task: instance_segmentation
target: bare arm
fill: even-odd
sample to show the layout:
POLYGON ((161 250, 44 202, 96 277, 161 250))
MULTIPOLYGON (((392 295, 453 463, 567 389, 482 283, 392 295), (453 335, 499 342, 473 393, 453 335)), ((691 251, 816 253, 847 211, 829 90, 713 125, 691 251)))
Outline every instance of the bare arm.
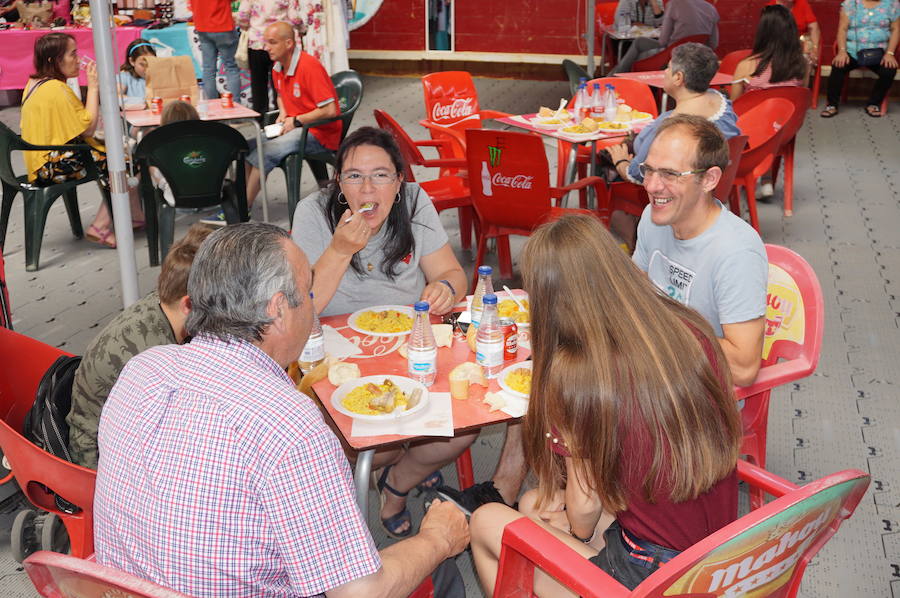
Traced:
POLYGON ((465 296, 468 288, 466 276, 449 243, 420 259, 420 266, 425 276, 427 283, 420 300, 428 301, 431 305, 431 312, 440 315, 447 313, 459 299, 465 296), (456 292, 451 294, 450 288, 440 280, 447 280, 456 292))
POLYGON ((741 386, 746 386, 753 383, 759 370, 762 352, 764 333, 764 317, 738 323, 722 325, 724 337, 718 339, 731 371, 734 384, 741 386))
POLYGON ((818 59, 819 51, 821 40, 821 31, 816 21, 808 25, 809 38, 812 46, 811 53, 812 51, 812 58, 817 61, 818 59))
POLYGON ((392 596, 407 596, 445 559, 453 557, 464 549, 469 541, 469 530, 464 515, 453 505, 436 500, 423 518, 420 532, 415 536, 392 545, 381 551, 382 568, 376 573, 353 581, 326 592, 327 598, 352 598, 363 596, 376 598, 392 596))
MULTIPOLYGON (((336 104, 335 102, 331 102, 323 106, 310 111, 306 113, 294 116, 293 118, 283 118, 285 124, 284 129, 285 133, 295 128, 294 123, 294 117, 303 124, 334 117, 338 115, 336 104)), ((283 111, 282 105, 279 109, 283 111)))
POLYGON ((752 74, 755 71, 758 61, 748 58, 741 61, 736 68, 733 77, 734 83, 732 84, 729 96, 732 101, 743 95, 746 81, 752 74))
POLYGON ((844 67, 849 61, 849 56, 847 52, 847 36, 849 25, 849 17, 844 11, 840 11, 838 28, 836 36, 837 46, 837 53, 832 62, 833 66, 839 67, 844 67))
POLYGON ((900 19, 895 19, 891 24, 891 35, 888 42, 885 54, 882 59, 881 65, 887 68, 894 69, 898 69, 898 63, 895 54, 894 54, 897 48, 898 41, 900 41, 900 19))
POLYGON ((603 512, 602 505, 597 494, 589 490, 587 483, 583 480, 579 463, 571 457, 566 457, 567 481, 565 491, 566 515, 568 519, 572 533, 580 538, 587 539, 591 538, 603 512))
POLYGON ((99 117, 99 92, 98 77, 95 63, 91 63, 87 69, 88 88, 85 106, 86 110, 91 115, 91 120, 83 134, 89 137, 93 136, 97 128, 99 117))
POLYGON ((330 243, 314 265, 313 270, 315 274, 313 283, 314 305, 317 313, 321 313, 332 299, 339 286, 343 276, 350 264, 354 254, 366 246, 371 233, 369 228, 362 217, 352 216, 351 210, 347 209, 341 216, 330 243))

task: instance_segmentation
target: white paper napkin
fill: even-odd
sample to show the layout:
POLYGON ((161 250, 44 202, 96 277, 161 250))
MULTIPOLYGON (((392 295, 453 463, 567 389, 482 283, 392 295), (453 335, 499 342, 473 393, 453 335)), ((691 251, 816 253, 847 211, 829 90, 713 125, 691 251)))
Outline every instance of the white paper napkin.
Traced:
POLYGON ((453 424, 452 401, 448 392, 429 392, 428 400, 425 408, 419 413, 402 418, 383 421, 360 420, 354 419, 352 423, 351 436, 405 435, 412 436, 437 436, 450 437, 454 435, 453 424))
POLYGON ((341 360, 364 352, 357 345, 347 339, 331 326, 322 325, 326 353, 337 359, 341 360))
POLYGON ((511 395, 511 394, 501 390, 500 392, 506 401, 505 406, 500 410, 513 417, 523 417, 527 412, 529 401, 525 399, 511 395))

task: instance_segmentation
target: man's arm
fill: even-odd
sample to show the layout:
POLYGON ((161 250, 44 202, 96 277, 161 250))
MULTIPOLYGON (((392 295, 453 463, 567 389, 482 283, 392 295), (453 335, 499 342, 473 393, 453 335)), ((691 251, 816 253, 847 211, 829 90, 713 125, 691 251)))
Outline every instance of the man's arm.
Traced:
POLYGON ((284 132, 287 132, 295 128, 295 119, 304 125, 315 121, 334 117, 339 115, 334 101, 303 114, 296 115, 292 118, 289 117, 284 119, 284 132))
POLYGON ((756 319, 738 323, 728 324, 722 324, 724 338, 718 339, 731 371, 734 384, 741 386, 747 386, 754 382, 760 367, 764 335, 764 316, 756 319))
POLYGON ((469 532, 468 525, 462 512, 449 503, 435 500, 423 519, 419 534, 392 545, 380 552, 383 567, 375 573, 349 582, 326 592, 327 598, 352 598, 363 596, 376 598, 394 596, 408 596, 443 561, 461 552, 469 544, 469 532))

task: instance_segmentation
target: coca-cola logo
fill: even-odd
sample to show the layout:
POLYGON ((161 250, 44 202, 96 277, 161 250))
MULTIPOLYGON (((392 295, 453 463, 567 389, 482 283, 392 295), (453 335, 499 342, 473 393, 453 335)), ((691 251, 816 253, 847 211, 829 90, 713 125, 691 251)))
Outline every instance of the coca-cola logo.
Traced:
POLYGON ((493 185, 515 189, 524 189, 528 190, 532 189, 534 176, 519 174, 510 176, 506 176, 498 172, 493 175, 491 181, 493 185))
POLYGON ((470 116, 474 113, 473 98, 469 97, 464 99, 460 98, 454 99, 452 103, 443 105, 438 103, 434 104, 432 110, 432 121, 449 120, 458 120, 470 116))

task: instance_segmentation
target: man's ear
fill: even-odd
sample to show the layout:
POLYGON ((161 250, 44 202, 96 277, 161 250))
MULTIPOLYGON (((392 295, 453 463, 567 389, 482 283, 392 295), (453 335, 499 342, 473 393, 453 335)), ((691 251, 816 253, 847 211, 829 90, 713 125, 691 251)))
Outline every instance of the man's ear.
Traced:
POLYGON ((704 192, 712 192, 718 185, 722 177, 723 171, 717 166, 713 166, 703 174, 702 185, 704 192))
POLYGON ((182 313, 186 316, 188 315, 192 307, 190 297, 186 295, 179 300, 178 305, 182 313))
POLYGON ((274 294, 267 304, 266 310, 267 316, 271 321, 271 325, 280 330, 282 326, 284 310, 286 306, 286 302, 284 294, 281 292, 274 294))

